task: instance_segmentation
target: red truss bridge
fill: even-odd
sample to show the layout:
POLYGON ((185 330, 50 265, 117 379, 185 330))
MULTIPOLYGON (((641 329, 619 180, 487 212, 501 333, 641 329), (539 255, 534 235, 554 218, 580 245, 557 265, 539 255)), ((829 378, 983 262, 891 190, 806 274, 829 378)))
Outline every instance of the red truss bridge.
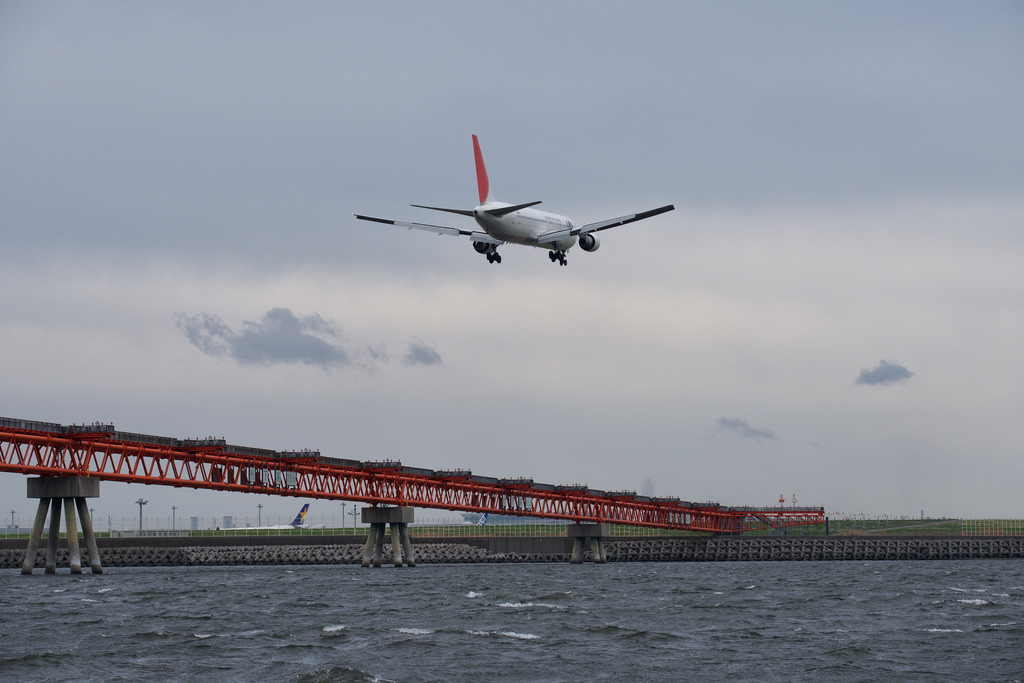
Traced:
POLYGON ((322 456, 318 450, 279 451, 231 445, 219 438, 181 439, 117 431, 112 424, 65 425, 0 417, 0 471, 42 476, 92 477, 99 480, 361 502, 375 506, 410 506, 448 510, 561 519, 577 523, 588 522, 618 524, 665 529, 734 534, 746 531, 825 523, 824 507, 727 507, 712 503, 690 503, 678 499, 640 496, 631 491, 599 491, 583 485, 547 485, 528 479, 499 479, 474 475, 469 470, 439 471, 404 466, 398 461, 366 462, 322 456))

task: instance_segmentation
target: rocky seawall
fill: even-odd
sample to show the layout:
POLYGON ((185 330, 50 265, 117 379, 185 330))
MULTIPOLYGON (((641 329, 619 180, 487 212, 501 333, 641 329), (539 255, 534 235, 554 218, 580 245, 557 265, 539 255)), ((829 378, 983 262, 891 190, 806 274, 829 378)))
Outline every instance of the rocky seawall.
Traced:
MULTIPOLYGON (((620 539, 604 541, 609 562, 693 561, 820 561, 998 559, 1024 559, 1024 537, 750 537, 714 538, 620 539)), ((288 543, 287 539, 230 539, 230 543, 217 543, 217 539, 153 539, 138 538, 131 543, 101 544, 99 551, 103 567, 344 564, 359 564, 362 560, 363 545, 351 542, 316 542, 316 537, 304 539, 301 545, 288 543)), ((569 562, 571 540, 562 538, 533 539, 490 537, 437 543, 424 539, 413 543, 417 563, 569 562)), ((0 550, 0 568, 21 568, 26 547, 16 547, 8 540, 0 550)), ((57 568, 68 566, 66 545, 62 541, 57 558, 57 568)), ((45 546, 36 554, 35 567, 45 567, 45 546)), ((384 546, 383 564, 393 563, 390 544, 384 546)), ((88 552, 82 547, 82 565, 88 567, 88 552)), ((589 550, 584 561, 591 560, 589 550)))

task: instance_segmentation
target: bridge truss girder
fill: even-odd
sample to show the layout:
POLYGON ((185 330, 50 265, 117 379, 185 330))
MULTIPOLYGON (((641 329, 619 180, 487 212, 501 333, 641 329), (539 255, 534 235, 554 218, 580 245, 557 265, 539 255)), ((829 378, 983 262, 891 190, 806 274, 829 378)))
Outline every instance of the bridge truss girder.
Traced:
POLYGON ((349 467, 309 457, 265 457, 237 455, 217 446, 169 446, 114 439, 105 431, 64 434, 0 427, 0 470, 38 476, 88 476, 103 480, 216 490, 362 502, 374 506, 391 505, 560 519, 576 522, 610 523, 662 529, 735 534, 755 530, 824 523, 824 508, 736 507, 657 500, 640 500, 630 496, 594 493, 584 490, 561 490, 529 484, 505 484, 471 476, 459 477, 405 471, 402 467, 372 466, 349 467))

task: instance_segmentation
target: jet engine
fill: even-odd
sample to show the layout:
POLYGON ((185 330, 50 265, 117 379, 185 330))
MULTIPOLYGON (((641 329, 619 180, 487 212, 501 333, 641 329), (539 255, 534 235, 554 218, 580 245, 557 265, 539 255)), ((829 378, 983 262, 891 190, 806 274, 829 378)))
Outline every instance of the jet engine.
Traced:
POLYGON ((600 246, 600 242, 598 238, 591 233, 586 233, 579 236, 579 245, 581 249, 587 252, 594 252, 598 250, 600 246))
POLYGON ((488 254, 493 253, 496 249, 497 245, 491 243, 478 241, 474 241, 473 244, 475 251, 481 254, 488 254))

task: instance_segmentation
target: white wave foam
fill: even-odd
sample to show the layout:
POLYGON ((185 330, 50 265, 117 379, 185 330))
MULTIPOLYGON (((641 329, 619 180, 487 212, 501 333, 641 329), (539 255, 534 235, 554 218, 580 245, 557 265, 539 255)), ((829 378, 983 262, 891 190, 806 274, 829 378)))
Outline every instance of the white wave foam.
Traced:
POLYGON ((412 635, 427 635, 435 633, 436 631, 427 629, 413 628, 399 628, 398 632, 405 634, 412 635))
POLYGON ((113 588, 102 588, 97 591, 97 593, 104 593, 109 592, 113 590, 113 588))
POLYGON ((253 629, 251 630, 245 631, 237 634, 236 637, 241 638, 252 638, 263 635, 267 632, 265 629, 253 629))
POLYGON ((518 639, 525 640, 535 640, 540 639, 538 635, 526 633, 520 633, 509 631, 498 631, 497 635, 518 639))
POLYGON ((481 593, 473 591, 469 591, 466 595, 467 598, 476 598, 483 597, 483 593, 481 593))
POLYGON ((196 633, 193 634, 196 639, 206 639, 212 637, 212 634, 196 633))
POLYGON ((469 635, 489 637, 490 636, 499 636, 525 640, 536 640, 540 638, 540 636, 534 634, 513 632, 514 631, 465 631, 469 635))
POLYGON ((960 629, 953 629, 933 628, 925 629, 925 632, 934 633, 961 633, 964 632, 960 629))
POLYGON ((324 626, 322 630, 328 633, 332 633, 344 630, 347 628, 345 625, 339 624, 335 624, 329 625, 324 626))
POLYGON ((547 603, 539 603, 529 602, 525 603, 515 602, 503 602, 498 605, 499 607, 506 608, 516 609, 531 608, 535 607, 551 609, 564 609, 563 606, 547 603))
POLYGON ((995 604, 990 601, 982 599, 960 599, 956 601, 959 603, 974 605, 982 605, 995 604))

